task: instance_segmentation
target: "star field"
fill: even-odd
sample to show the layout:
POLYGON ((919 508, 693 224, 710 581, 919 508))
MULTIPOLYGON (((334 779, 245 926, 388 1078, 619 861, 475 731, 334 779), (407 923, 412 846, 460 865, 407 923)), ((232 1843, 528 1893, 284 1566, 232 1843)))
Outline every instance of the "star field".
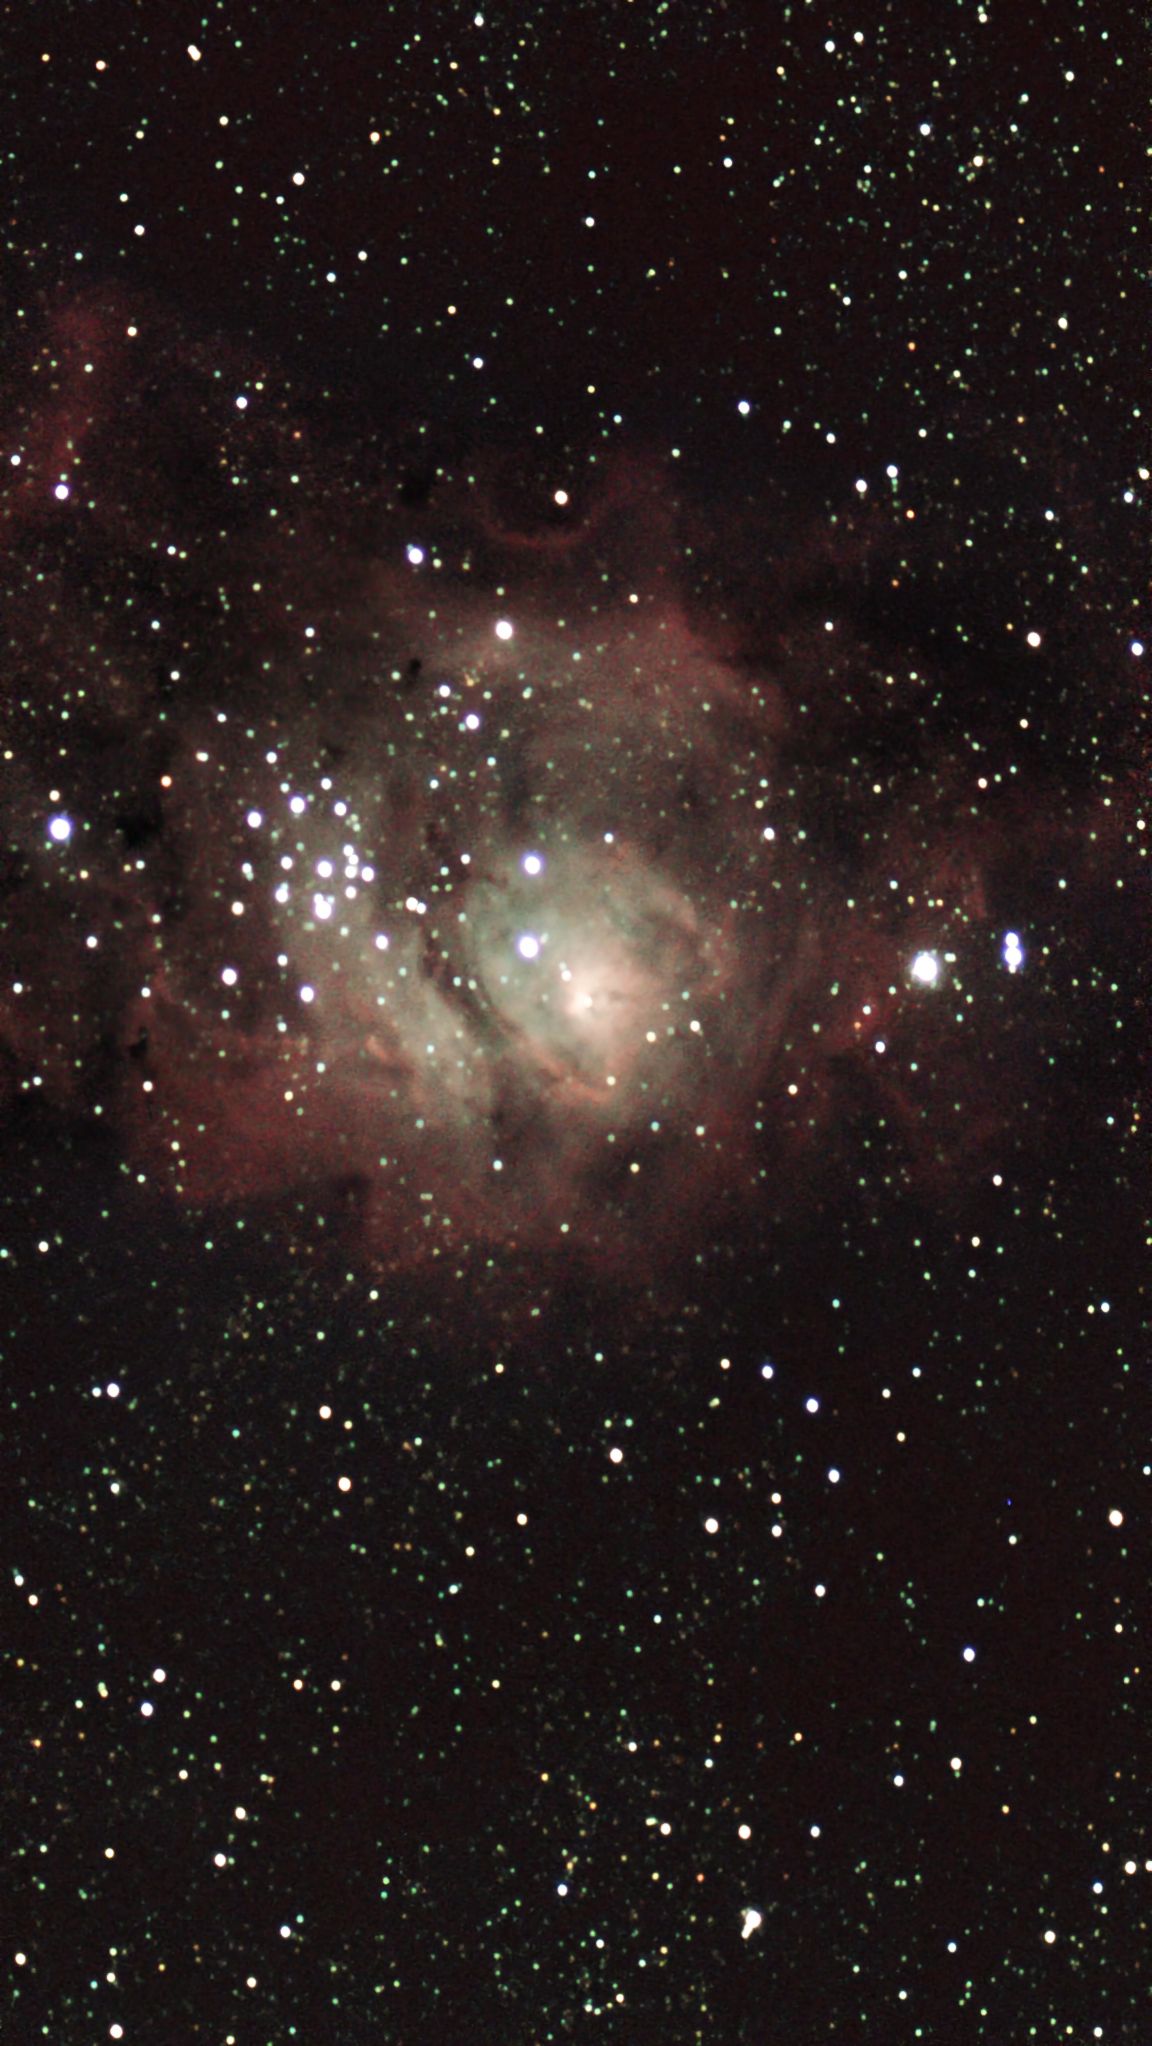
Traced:
POLYGON ((745 8, 144 10, 110 1, 12 25, 5 78, 0 494, 0 1389, 4 1405, 4 2038, 242 2046, 554 2042, 1139 2041, 1152 2025, 1146 1531, 1152 1475, 1147 1327, 1147 436, 1137 323, 1139 42, 1126 21, 1083 7, 952 6, 932 17, 745 8))

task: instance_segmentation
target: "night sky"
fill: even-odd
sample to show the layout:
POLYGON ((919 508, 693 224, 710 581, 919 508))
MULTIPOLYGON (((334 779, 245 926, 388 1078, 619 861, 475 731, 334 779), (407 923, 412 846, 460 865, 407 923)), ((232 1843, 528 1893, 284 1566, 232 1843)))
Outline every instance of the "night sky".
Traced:
POLYGON ((1136 313, 1146 221, 1146 46, 1127 9, 951 0, 921 14, 802 5, 142 6, 103 0, 13 15, 4 34, 0 302, 0 1316, 5 2041, 142 2046, 536 2046, 569 2038, 666 2045, 1152 2040, 1152 1769, 1147 1662, 1152 1393, 1147 1327, 1149 963, 1146 340, 1136 313))

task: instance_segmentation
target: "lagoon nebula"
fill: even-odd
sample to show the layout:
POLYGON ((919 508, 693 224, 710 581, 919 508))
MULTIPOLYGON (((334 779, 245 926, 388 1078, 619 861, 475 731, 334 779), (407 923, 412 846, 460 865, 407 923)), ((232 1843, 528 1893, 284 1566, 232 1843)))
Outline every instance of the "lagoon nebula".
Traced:
MULTIPOLYGON (((139 332, 114 304, 82 303, 46 313, 9 426, 7 530, 24 572, 3 708, 15 806, 7 879, 13 972, 5 999, 6 1090, 111 1128, 130 1169, 203 1207, 255 1200, 331 1219, 378 1263, 427 1271, 557 1259, 645 1279, 685 1247, 812 1196, 831 1158, 846 1170, 860 1124, 883 1134, 901 1173, 948 1173, 1002 1117, 1015 1075, 980 1042, 973 1001, 1023 960, 1025 941, 999 911, 1026 798, 1006 730, 962 743, 907 624, 876 632, 875 584, 909 573, 898 513, 857 504, 820 517, 774 498, 709 511, 653 460, 584 454, 560 469, 491 449, 435 450, 428 428, 365 453, 320 440, 301 401, 246 365, 165 331, 139 332)), ((1060 821, 1028 829, 1035 856, 1046 855, 1060 821)))

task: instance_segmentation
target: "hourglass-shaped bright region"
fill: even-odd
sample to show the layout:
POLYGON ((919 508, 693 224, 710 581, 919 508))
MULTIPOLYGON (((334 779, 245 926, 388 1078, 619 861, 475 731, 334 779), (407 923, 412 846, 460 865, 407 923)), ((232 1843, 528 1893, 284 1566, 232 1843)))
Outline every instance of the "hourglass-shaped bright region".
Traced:
POLYGON ((526 871, 524 862, 476 889, 469 904, 470 966, 504 1032, 544 1074, 575 1079, 587 1087, 615 1086, 640 1056, 687 1030, 689 1000, 714 973, 710 950, 687 898, 623 844, 573 846, 526 871))

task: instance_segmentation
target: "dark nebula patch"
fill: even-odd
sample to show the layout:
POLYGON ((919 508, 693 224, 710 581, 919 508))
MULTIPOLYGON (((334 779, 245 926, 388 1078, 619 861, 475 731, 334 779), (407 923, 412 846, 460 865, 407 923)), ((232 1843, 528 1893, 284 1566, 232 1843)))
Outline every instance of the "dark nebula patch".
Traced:
POLYGON ((854 1171, 878 1131, 890 1169, 946 1182, 1007 1119, 1025 1067, 965 1023, 970 996, 1044 940, 1005 921, 1012 872, 1074 852, 1080 892, 1093 888, 1090 845, 1116 833, 1124 801, 1048 786, 1023 713, 1004 729, 1002 671, 1014 663, 1017 705, 1032 686, 1023 622, 998 662, 994 717, 939 649, 971 593, 938 588, 930 539, 911 542, 903 509, 767 487, 717 506, 651 459, 569 455, 563 473, 487 448, 421 470, 407 452, 320 441, 309 408, 255 366, 92 299, 47 311, 8 392, 3 517, 17 595, 2 681, 9 871, 35 879, 5 898, 4 1086, 9 1104, 33 1094, 110 1125, 130 1167, 193 1205, 261 1201, 322 1216, 363 1255, 387 1266, 466 1274, 522 1259, 648 1279, 699 1242, 758 1228, 817 1196, 830 1171, 854 1171))

